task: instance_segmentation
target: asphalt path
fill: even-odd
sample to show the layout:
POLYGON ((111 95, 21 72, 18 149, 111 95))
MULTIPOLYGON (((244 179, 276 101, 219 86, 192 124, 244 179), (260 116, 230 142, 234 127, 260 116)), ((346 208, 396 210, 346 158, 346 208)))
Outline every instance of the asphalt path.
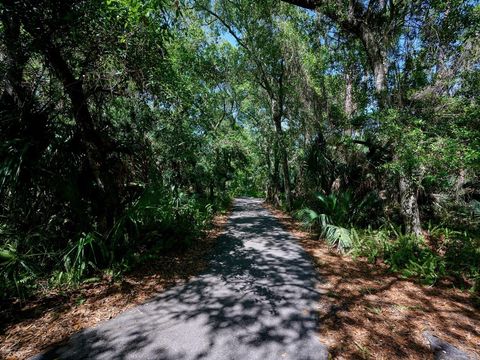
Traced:
POLYGON ((34 360, 59 359, 148 359, 171 360, 216 359, 223 360, 244 359, 248 360, 289 359, 319 360, 328 358, 326 347, 320 343, 316 335, 318 317, 316 310, 320 294, 314 289, 319 279, 307 255, 291 234, 284 230, 272 214, 262 206, 262 200, 249 198, 235 199, 233 211, 224 233, 220 238, 210 262, 209 270, 186 283, 170 288, 147 303, 129 310, 110 320, 75 334, 64 346, 36 356, 34 360))

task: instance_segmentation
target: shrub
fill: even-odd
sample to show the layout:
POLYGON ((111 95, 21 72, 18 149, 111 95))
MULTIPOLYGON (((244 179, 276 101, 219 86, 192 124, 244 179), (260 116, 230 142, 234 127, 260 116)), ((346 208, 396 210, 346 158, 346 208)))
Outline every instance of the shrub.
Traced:
POLYGON ((325 214, 319 214, 311 209, 305 208, 297 212, 296 216, 301 220, 305 227, 308 227, 311 232, 314 228, 320 230, 320 236, 324 237, 328 244, 333 247, 337 247, 339 250, 344 252, 352 246, 352 233, 349 229, 332 224, 329 216, 325 214))
POLYGON ((366 257, 370 263, 374 263, 379 258, 383 258, 386 249, 389 245, 390 239, 390 232, 384 229, 373 230, 370 228, 365 229, 359 229, 355 230, 355 236, 353 237, 352 246, 350 253, 353 257, 366 257))
POLYGON ((61 285, 65 284, 70 285, 75 285, 79 283, 88 275, 93 271, 98 270, 98 264, 101 264, 100 259, 104 259, 108 257, 104 242, 102 240, 99 235, 92 233, 82 233, 77 241, 73 242, 66 251, 62 258, 63 268, 62 270, 55 271, 51 279, 54 285, 61 285))
POLYGON ((393 271, 399 272, 406 277, 417 277, 426 283, 433 284, 440 278, 446 274, 445 262, 442 257, 434 253, 431 249, 427 247, 422 237, 417 237, 413 235, 406 235, 397 233, 397 237, 394 241, 389 242, 384 255, 385 261, 393 271))
POLYGON ((352 246, 352 237, 355 235, 349 227, 351 223, 351 214, 353 210, 351 199, 351 194, 347 192, 327 195, 317 194, 316 197, 317 201, 313 206, 319 210, 314 210, 310 208, 303 208, 296 213, 296 217, 301 220, 305 227, 312 231, 320 231, 320 236, 324 237, 328 244, 333 247, 337 247, 340 251, 345 252, 352 246))
POLYGON ((36 274, 31 263, 31 254, 22 254, 19 252, 14 244, 4 244, 0 249, 0 273, 2 274, 3 280, 0 284, 1 297, 6 297, 10 294, 15 293, 19 298, 24 298, 26 294, 26 291, 36 278, 36 274))
MULTIPOLYGON (((46 250, 34 244, 36 239, 16 236, 13 230, 0 227, 0 274, 4 280, 0 283, 0 297, 18 296, 23 298, 36 289, 36 280, 40 279, 44 280, 49 279, 50 286, 75 286, 99 272, 110 271, 117 273, 127 270, 143 258, 141 254, 148 253, 153 255, 175 249, 182 249, 192 245, 195 239, 199 237, 204 229, 209 227, 215 213, 226 208, 230 202, 229 196, 218 197, 212 202, 205 198, 185 192, 180 192, 155 184, 145 189, 141 195, 131 203, 105 236, 94 230, 71 235, 73 239, 65 241, 63 247, 52 247, 53 251, 46 250)), ((41 244, 48 244, 48 240, 42 239, 41 244)), ((47 284, 47 280, 41 282, 47 284)))
MULTIPOLYGON (((450 263, 447 256, 443 256, 430 248, 422 237, 402 234, 399 229, 390 224, 379 229, 375 230, 370 229, 358 230, 353 242, 351 252, 352 256, 365 256, 370 262, 374 262, 379 258, 384 260, 391 270, 400 273, 406 277, 415 277, 428 284, 433 284, 443 277, 453 272, 453 264, 458 264, 458 261, 450 263)), ((452 234, 447 230, 446 232, 452 234)))

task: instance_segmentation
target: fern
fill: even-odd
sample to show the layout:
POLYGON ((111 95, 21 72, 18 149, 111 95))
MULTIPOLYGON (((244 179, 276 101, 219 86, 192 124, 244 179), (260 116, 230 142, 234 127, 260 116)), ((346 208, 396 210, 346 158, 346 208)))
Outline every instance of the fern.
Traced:
POLYGON ((0 249, 0 274, 2 274, 4 278, 4 282, 1 282, 0 289, 6 293, 8 293, 10 289, 14 289, 19 297, 24 298, 26 288, 35 280, 37 276, 30 263, 30 258, 38 255, 21 254, 14 244, 5 244, 0 249))

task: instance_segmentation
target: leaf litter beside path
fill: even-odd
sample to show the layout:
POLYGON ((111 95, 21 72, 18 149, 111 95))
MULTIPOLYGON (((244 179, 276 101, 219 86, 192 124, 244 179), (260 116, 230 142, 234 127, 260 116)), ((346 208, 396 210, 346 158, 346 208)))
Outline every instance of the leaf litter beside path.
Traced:
POLYGON ((433 359, 432 353, 422 332, 428 331, 458 348, 476 355, 480 360, 480 311, 468 292, 453 288, 447 284, 427 287, 393 273, 382 263, 370 264, 364 259, 353 259, 348 256, 343 256, 330 248, 322 241, 313 238, 312 235, 302 230, 300 224, 284 213, 266 205, 290 232, 295 235, 312 258, 322 279, 318 290, 324 294, 319 305, 319 332, 320 340, 329 347, 330 354, 335 359, 433 359))
POLYGON ((142 303, 165 289, 178 283, 186 281, 206 268, 208 255, 213 248, 216 240, 223 230, 228 219, 228 213, 215 216, 212 229, 185 252, 174 252, 140 265, 126 275, 118 282, 112 282, 108 277, 97 282, 83 285, 77 289, 64 292, 54 291, 48 294, 42 294, 24 304, 16 303, 0 310, 0 316, 2 320, 0 327, 0 359, 12 360, 25 359, 45 350, 51 346, 67 340, 73 334, 83 329, 109 319, 130 308, 142 303))

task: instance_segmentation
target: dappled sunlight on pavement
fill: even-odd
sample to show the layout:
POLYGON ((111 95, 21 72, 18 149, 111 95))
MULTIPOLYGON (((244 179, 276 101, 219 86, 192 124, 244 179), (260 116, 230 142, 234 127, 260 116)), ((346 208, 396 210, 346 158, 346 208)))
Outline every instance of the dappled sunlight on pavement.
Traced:
POLYGON ((188 283, 171 288, 144 305, 132 309, 109 321, 74 335, 66 345, 39 356, 35 359, 134 359, 328 359, 326 347, 320 343, 316 335, 318 316, 316 310, 320 294, 315 288, 319 280, 307 255, 296 241, 262 205, 260 200, 247 198, 236 199, 226 232, 218 241, 218 247, 211 259, 210 269, 188 283))

